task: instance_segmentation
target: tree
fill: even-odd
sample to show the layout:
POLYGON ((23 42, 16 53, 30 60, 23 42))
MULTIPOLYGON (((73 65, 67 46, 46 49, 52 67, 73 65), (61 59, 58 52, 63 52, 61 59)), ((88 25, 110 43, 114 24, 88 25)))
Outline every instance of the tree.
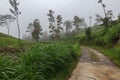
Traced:
POLYGON ((62 26, 61 28, 62 21, 62 17, 63 16, 59 15, 55 18, 53 15, 54 11, 50 10, 49 9, 49 13, 47 14, 49 18, 48 17, 49 22, 50 26, 49 24, 50 34, 50 38, 54 39, 52 40, 56 39, 60 39, 60 30, 63 30, 62 26), (55 25, 55 21, 57 20, 57 25, 55 25))
POLYGON ((97 25, 101 24, 102 22, 103 24, 103 19, 102 21, 103 18, 98 14, 96 14, 96 19, 95 20, 97 25))
POLYGON ((39 20, 37 19, 36 19, 32 22, 34 23, 29 23, 27 29, 26 33, 27 32, 30 32, 32 36, 32 39, 36 41, 38 41, 40 37, 41 34, 42 36, 42 31, 39 20))
POLYGON ((104 2, 101 0, 99 0, 98 3, 100 3, 102 5, 105 17, 103 18, 102 19, 103 23, 106 27, 110 27, 109 26, 112 21, 112 19, 113 15, 112 10, 110 10, 106 11, 106 5, 102 3, 104 2))
POLYGON ((53 14, 54 14, 54 11, 50 10, 49 9, 49 13, 47 14, 49 18, 48 17, 49 23, 49 28, 50 38, 54 40, 55 36, 55 31, 54 33, 55 25, 55 18, 53 14))
POLYGON ((11 15, 7 14, 5 15, 0 15, 1 16, 0 19, 0 25, 5 26, 7 27, 7 31, 9 32, 7 32, 9 36, 9 33, 10 23, 14 21, 15 19, 16 18, 11 15))
POLYGON ((12 5, 12 10, 10 7, 10 12, 15 16, 18 29, 18 41, 20 44, 20 33, 19 20, 18 21, 19 16, 21 13, 18 8, 19 2, 16 1, 18 0, 9 0, 11 7, 12 5))
POLYGON ((55 35, 56 39, 60 39, 60 30, 64 30, 63 29, 61 26, 62 22, 63 24, 62 20, 62 16, 60 15, 58 15, 56 19, 57 19, 57 26, 55 30, 55 35))
POLYGON ((110 11, 107 11, 106 16, 105 18, 102 17, 98 14, 96 14, 96 20, 95 18, 96 22, 96 23, 101 24, 99 23, 104 23, 102 24, 106 26, 104 27, 109 27, 111 25, 112 21, 112 19, 113 15, 112 10, 108 10, 110 11))
POLYGON ((85 33, 88 39, 92 38, 91 37, 91 28, 89 27, 87 28, 85 28, 85 33))
POLYGON ((83 18, 79 18, 78 16, 74 16, 74 19, 73 24, 75 28, 75 34, 78 34, 81 26, 82 28, 84 26, 85 27, 86 26, 85 19, 83 18))
POLYGON ((4 16, 2 15, 0 15, 0 26, 3 26, 4 20, 4 16))
POLYGON ((67 19, 64 23, 65 28, 66 32, 67 37, 68 36, 70 32, 70 31, 72 28, 72 22, 68 20, 67 19))
POLYGON ((120 22, 120 12, 118 15, 118 19, 120 22))
POLYGON ((89 16, 90 23, 89 24, 91 27, 92 23, 92 16, 89 16))
POLYGON ((81 21, 79 17, 78 16, 74 16, 73 26, 74 24, 76 34, 78 34, 79 28, 80 30, 79 26, 81 21))
POLYGON ((104 13, 105 17, 107 17, 106 8, 105 9, 106 5, 102 3, 104 2, 101 0, 99 0, 98 3, 100 3, 103 8, 104 13))

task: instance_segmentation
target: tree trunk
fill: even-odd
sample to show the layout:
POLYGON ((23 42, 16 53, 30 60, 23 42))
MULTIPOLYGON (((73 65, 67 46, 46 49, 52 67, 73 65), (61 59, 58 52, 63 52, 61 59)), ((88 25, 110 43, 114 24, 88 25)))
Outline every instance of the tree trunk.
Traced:
POLYGON ((9 25, 7 25, 7 30, 9 36, 9 25))
POLYGON ((107 17, 106 10, 102 3, 101 4, 103 8, 105 17, 107 17))
POLYGON ((18 43, 21 43, 20 36, 20 29, 19 25, 18 16, 16 16, 16 20, 18 29, 18 43))

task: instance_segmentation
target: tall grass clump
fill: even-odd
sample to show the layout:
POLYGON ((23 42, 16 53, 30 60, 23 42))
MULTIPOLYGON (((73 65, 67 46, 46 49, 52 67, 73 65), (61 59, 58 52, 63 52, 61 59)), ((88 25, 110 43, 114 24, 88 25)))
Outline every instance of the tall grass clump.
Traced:
MULTIPOLYGON (((22 76, 21 80, 52 80, 56 77, 59 76, 60 73, 63 73, 68 70, 71 66, 76 60, 77 55, 75 51, 73 50, 72 46, 70 46, 66 44, 60 43, 59 43, 41 44, 43 43, 39 44, 37 44, 29 51, 24 54, 21 58, 21 67, 20 71, 19 71, 22 76)), ((63 80, 61 79, 54 79, 57 80, 63 80)))
POLYGON ((16 64, 7 56, 0 56, 0 80, 15 80, 13 79, 16 75, 17 71, 14 64, 16 64))

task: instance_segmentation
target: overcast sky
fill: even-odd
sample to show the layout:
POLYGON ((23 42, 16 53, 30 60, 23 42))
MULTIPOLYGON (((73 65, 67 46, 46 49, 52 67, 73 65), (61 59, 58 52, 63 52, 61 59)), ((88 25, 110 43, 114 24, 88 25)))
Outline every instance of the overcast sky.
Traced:
MULTIPOLYGON (((52 10, 55 11, 55 15, 60 15, 58 14, 62 15, 63 19, 63 21, 68 20, 72 20, 75 15, 76 15, 83 18, 83 16, 88 24, 89 20, 89 16, 93 16, 93 21, 95 17, 96 12, 97 13, 103 16, 104 16, 103 14, 103 10, 101 5, 97 3, 99 1, 97 0, 17 0, 20 2, 19 9, 20 10, 22 14, 20 15, 19 20, 21 31, 21 36, 25 33, 26 29, 26 28, 31 21, 32 23, 34 19, 39 19, 42 27, 43 29, 47 29, 49 24, 48 21, 48 16, 46 15, 48 12, 48 10, 52 10)), ((120 0, 103 0, 103 1, 106 5, 106 9, 109 10, 113 10, 114 15, 117 16, 119 14, 120 10, 120 0)), ((9 0, 0 0, 0 15, 9 14, 11 14, 9 10, 10 6, 11 7, 9 3, 9 0)), ((10 35, 17 37, 17 27, 15 22, 11 24, 10 31, 10 35)), ((0 32, 2 32, 6 33, 7 31, 7 29, 2 27, 0 27, 0 32)))

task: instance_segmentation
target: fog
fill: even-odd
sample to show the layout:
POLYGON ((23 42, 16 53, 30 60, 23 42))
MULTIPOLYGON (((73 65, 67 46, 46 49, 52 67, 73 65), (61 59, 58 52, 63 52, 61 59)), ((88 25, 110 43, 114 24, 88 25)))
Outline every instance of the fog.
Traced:
MULTIPOLYGON (((32 23, 34 19, 39 19, 41 25, 44 30, 48 29, 49 24, 48 20, 48 16, 46 15, 48 12, 48 10, 52 10, 55 11, 55 15, 62 15, 63 19, 63 21, 68 20, 73 20, 73 17, 76 15, 83 18, 83 16, 88 24, 89 22, 89 16, 92 16, 93 18, 93 22, 94 24, 95 15, 96 13, 102 15, 100 16, 104 16, 103 10, 101 5, 97 3, 99 1, 97 0, 17 0, 20 2, 19 9, 21 12, 22 13, 19 17, 19 21, 21 32, 21 36, 26 33, 26 28, 31 21, 32 23)), ((106 9, 109 10, 113 10, 113 13, 115 17, 119 14, 120 10, 119 3, 120 5, 120 0, 103 0, 103 1, 106 5, 106 9)), ((9 0, 0 0, 0 15, 9 14, 11 14, 9 10, 10 7, 11 9, 10 3, 9 5, 9 0)), ((17 27, 15 22, 12 22, 10 28, 10 35, 17 37, 17 27)), ((6 27, 0 27, 0 32, 6 33, 7 31, 6 27)))

